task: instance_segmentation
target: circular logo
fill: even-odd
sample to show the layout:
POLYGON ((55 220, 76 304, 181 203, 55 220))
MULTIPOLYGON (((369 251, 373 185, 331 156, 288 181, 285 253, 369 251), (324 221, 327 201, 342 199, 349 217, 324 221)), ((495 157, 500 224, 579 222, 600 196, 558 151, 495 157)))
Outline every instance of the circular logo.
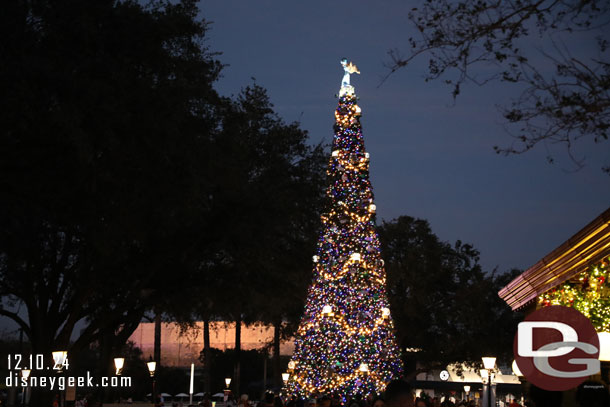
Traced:
POLYGON ((599 338, 590 320, 573 308, 558 306, 548 306, 540 309, 527 316, 523 322, 519 323, 518 330, 515 336, 513 346, 515 358, 518 368, 529 382, 540 388, 551 391, 562 391, 577 387, 591 375, 598 373, 600 369, 599 354, 599 338))
POLYGON ((439 375, 441 380, 446 381, 449 379, 450 375, 448 371, 446 370, 442 370, 439 375))

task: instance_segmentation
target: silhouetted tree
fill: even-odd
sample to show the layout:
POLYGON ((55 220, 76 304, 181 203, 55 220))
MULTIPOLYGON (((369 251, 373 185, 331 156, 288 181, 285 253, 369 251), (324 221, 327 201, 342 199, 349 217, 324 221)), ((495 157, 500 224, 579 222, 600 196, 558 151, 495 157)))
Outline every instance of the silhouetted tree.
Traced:
POLYGON ((382 223, 379 229, 382 252, 386 267, 388 290, 392 313, 397 328, 399 345, 403 351, 406 373, 414 373, 416 361, 432 366, 439 364, 444 367, 451 362, 477 361, 487 353, 512 361, 512 340, 520 315, 513 312, 496 294, 517 272, 498 275, 484 273, 478 263, 479 252, 470 245, 457 241, 453 246, 440 240, 431 230, 427 221, 406 216, 402 216, 392 221, 382 223))
POLYGON ((26 332, 35 353, 47 354, 56 348, 70 348, 70 357, 112 333, 105 356, 109 359, 112 347, 124 342, 153 304, 169 311, 192 274, 193 238, 207 228, 209 143, 218 126, 216 113, 220 100, 212 86, 222 66, 203 43, 208 26, 197 18, 196 2, 154 2, 147 6, 131 1, 34 1, 16 0, 5 3, 0 18, 0 38, 2 93, 0 100, 0 188, 3 198, 0 203, 0 314, 13 319, 26 332), (18 311, 22 306, 27 312, 27 320, 18 311), (78 322, 83 330, 74 333, 78 322))
MULTIPOLYGON (((597 143, 607 141, 610 124, 610 61, 608 57, 608 39, 607 21, 610 16, 610 2, 597 0, 584 1, 526 0, 506 1, 427 0, 408 14, 420 34, 420 38, 408 38, 409 48, 404 57, 398 49, 390 51, 390 73, 407 66, 418 56, 429 57, 429 68, 426 80, 445 78, 445 82, 453 87, 454 98, 460 94, 462 85, 467 81, 483 84, 495 79, 521 85, 522 93, 510 106, 500 108, 508 124, 515 124, 514 143, 506 147, 494 147, 498 153, 510 154, 526 152, 542 142, 558 143, 565 146, 570 154, 573 146, 579 138, 591 138, 597 143), (536 49, 533 44, 541 44, 536 49)), ((583 166, 583 160, 571 157, 578 166, 583 166)), ((610 166, 606 166, 603 171, 610 172, 610 166)))

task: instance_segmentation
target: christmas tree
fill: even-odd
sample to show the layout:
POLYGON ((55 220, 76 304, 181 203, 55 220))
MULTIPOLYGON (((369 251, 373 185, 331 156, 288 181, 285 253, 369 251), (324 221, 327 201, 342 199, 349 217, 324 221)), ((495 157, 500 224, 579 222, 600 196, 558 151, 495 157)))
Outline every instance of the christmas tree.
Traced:
POLYGON ((401 373, 401 363, 394 336, 386 290, 386 280, 383 261, 380 254, 378 237, 375 228, 375 207, 369 176, 369 154, 365 151, 360 121, 361 111, 353 88, 350 84, 350 73, 359 73, 355 65, 343 58, 342 63, 345 70, 335 116, 335 133, 328 171, 330 184, 327 191, 330 203, 329 211, 322 216, 323 228, 314 258, 314 280, 309 289, 304 314, 295 338, 295 352, 288 366, 290 375, 286 386, 289 393, 304 397, 322 394, 330 394, 342 397, 383 392, 388 382, 401 373))

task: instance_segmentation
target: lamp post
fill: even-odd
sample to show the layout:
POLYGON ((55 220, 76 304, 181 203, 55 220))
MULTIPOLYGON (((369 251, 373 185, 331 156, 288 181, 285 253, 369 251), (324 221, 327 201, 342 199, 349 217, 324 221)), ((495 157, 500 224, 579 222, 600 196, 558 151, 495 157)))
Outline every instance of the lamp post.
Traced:
POLYGON ((147 364, 150 376, 152 379, 152 391, 151 396, 152 394, 153 407, 156 403, 156 397, 155 380, 156 362, 154 361, 149 361, 147 364))
MULTIPOLYGON (((26 404, 27 391, 29 386, 25 386, 22 395, 22 401, 21 405, 23 406, 27 405, 26 404)), ((27 382, 31 372, 31 370, 24 369, 26 370, 22 370, 21 373, 22 376, 26 381, 27 382)))
POLYGON ((232 380, 230 377, 228 377, 224 379, 225 381, 226 388, 224 391, 224 399, 225 403, 227 403, 229 399, 230 392, 231 392, 229 387, 232 380))
POLYGON ((466 392, 466 401, 469 401, 469 397, 470 387, 469 385, 464 385, 463 387, 464 389, 465 394, 466 392))
POLYGON ((284 386, 286 386, 289 379, 290 375, 289 373, 282 373, 282 379, 284 383, 284 386))
MULTIPOLYGON (((54 369, 56 369, 57 373, 61 375, 66 364, 67 358, 67 351, 52 351, 52 355, 54 362, 54 369)), ((63 407, 65 404, 65 395, 64 391, 60 391, 60 406, 63 407)))
POLYGON ((491 407, 495 405, 495 398, 492 392, 492 384, 494 376, 496 357, 482 357, 483 364, 485 369, 481 369, 482 377, 483 378, 487 379, 487 400, 488 398, 487 406, 491 407))
POLYGON ((116 375, 121 375, 122 373, 122 367, 123 369, 125 359, 123 358, 114 358, 115 372, 116 375))

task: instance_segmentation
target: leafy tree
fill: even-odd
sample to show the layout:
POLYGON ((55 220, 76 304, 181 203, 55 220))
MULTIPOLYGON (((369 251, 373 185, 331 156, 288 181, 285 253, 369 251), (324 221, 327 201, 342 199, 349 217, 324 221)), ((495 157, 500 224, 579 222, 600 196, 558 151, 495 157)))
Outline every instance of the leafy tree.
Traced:
POLYGON ((123 343, 153 304, 169 311, 194 273, 190 253, 196 253, 193 236, 206 229, 207 165, 211 135, 216 131, 219 98, 212 86, 222 66, 204 44, 207 24, 197 18, 196 2, 155 2, 145 7, 134 1, 103 0, 92 3, 73 0, 47 1, 12 0, 6 3, 0 16, 0 50, 4 62, 0 68, 3 87, 0 103, 0 188, 3 198, 0 204, 0 314, 15 320, 29 337, 33 352, 48 354, 52 349, 69 347, 71 359, 93 342, 105 344, 101 365, 109 366, 112 349, 123 343), (77 323, 83 324, 81 333, 74 335, 77 323), (19 307, 28 312, 25 319, 19 307))
MULTIPOLYGON (((210 231, 216 239, 207 249, 210 253, 203 266, 209 270, 201 275, 205 280, 200 285, 209 289, 202 308, 206 314, 234 321, 239 324, 265 321, 273 324, 279 332, 285 316, 300 310, 310 268, 311 255, 318 226, 316 221, 322 195, 325 162, 321 146, 309 146, 307 133, 298 127, 297 123, 286 124, 276 114, 265 90, 256 84, 245 88, 234 100, 226 100, 222 114, 221 130, 212 144, 215 161, 211 161, 213 178, 210 231)), ((235 370, 232 387, 239 391, 240 350, 240 331, 236 330, 235 370)), ((280 374, 278 353, 274 360, 277 380, 280 374)))
MULTIPOLYGON (((420 7, 411 9, 409 17, 419 32, 420 38, 409 38, 409 49, 405 57, 397 50, 390 51, 390 73, 407 66, 413 59, 424 55, 430 58, 426 80, 444 78, 453 88, 454 99, 460 94, 462 85, 467 81, 483 84, 495 79, 521 85, 522 95, 501 111, 508 124, 518 125, 513 133, 515 140, 509 147, 494 147, 497 153, 512 154, 526 152, 541 143, 557 143, 565 146, 570 154, 573 146, 579 138, 588 137, 599 143, 607 140, 610 123, 610 61, 608 57, 608 38, 607 21, 610 14, 610 2, 597 0, 582 1, 526 0, 508 1, 426 0, 420 7), (583 55, 583 47, 577 44, 586 44, 591 50, 583 55), (581 41, 563 42, 569 36, 575 37, 581 41), (541 42, 540 50, 533 50, 532 43, 541 42), (488 75, 475 69, 483 65, 488 75)), ((575 164, 582 166, 584 162, 573 157, 575 164)), ((603 171, 610 172, 610 167, 605 167, 603 171)))
POLYGON ((406 216, 402 216, 392 221, 384 222, 378 227, 386 267, 388 290, 393 317, 398 333, 398 340, 402 350, 407 374, 415 372, 415 362, 422 362, 428 366, 445 365, 452 362, 479 361, 484 354, 491 354, 512 361, 512 339, 519 317, 497 295, 498 290, 515 276, 516 271, 500 275, 484 273, 478 263, 479 252, 471 246, 458 241, 453 245, 440 241, 431 230, 427 221, 406 216))

